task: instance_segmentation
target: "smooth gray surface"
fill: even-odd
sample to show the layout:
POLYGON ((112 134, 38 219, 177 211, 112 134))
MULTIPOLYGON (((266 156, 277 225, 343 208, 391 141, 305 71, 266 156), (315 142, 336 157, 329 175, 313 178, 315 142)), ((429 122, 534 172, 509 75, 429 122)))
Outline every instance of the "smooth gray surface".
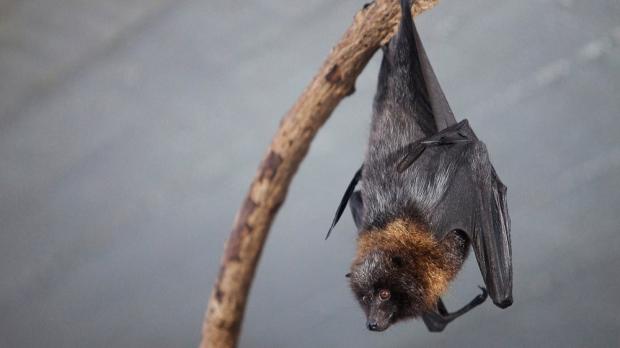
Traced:
MULTIPOLYGON (((199 339, 202 318, 223 245, 235 213, 281 116, 297 97, 364 1, 280 1, 121 0, 99 1, 55 0, 4 0, 0 4, 0 347, 195 347, 199 339)), ((379 335, 365 330, 363 315, 350 294, 344 277, 354 252, 354 228, 348 213, 328 242, 322 240, 346 184, 362 160, 380 56, 376 56, 357 82, 357 92, 343 102, 316 138, 272 230, 255 280, 240 347, 257 347, 566 346, 620 346, 620 232, 620 139, 620 3, 616 0, 445 1, 418 20, 418 28, 458 120, 467 116, 478 135, 486 142, 497 170, 508 187, 513 233, 515 304, 503 312, 489 302, 452 324, 441 334, 429 334, 420 321, 402 323, 379 335)), ((450 309, 474 297, 481 280, 472 258, 446 297, 450 309)))

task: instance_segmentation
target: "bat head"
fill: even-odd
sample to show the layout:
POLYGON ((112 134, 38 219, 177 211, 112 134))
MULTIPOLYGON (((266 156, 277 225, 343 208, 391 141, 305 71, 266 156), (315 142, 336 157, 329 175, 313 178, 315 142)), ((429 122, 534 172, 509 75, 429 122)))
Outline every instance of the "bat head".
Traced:
POLYGON ((404 263, 400 256, 392 255, 381 250, 374 250, 361 259, 353 263, 349 277, 351 287, 356 298, 359 302, 367 317, 367 326, 370 331, 383 331, 398 320, 414 316, 418 313, 422 306, 423 289, 403 270, 404 263))
POLYGON ((383 331, 396 322, 404 319, 417 317, 434 306, 438 298, 447 288, 449 281, 456 275, 465 257, 467 243, 461 236, 454 234, 440 243, 434 239, 430 233, 420 225, 402 220, 396 220, 382 229, 362 232, 358 240, 358 251, 348 276, 351 288, 367 317, 367 328, 373 331, 383 331))

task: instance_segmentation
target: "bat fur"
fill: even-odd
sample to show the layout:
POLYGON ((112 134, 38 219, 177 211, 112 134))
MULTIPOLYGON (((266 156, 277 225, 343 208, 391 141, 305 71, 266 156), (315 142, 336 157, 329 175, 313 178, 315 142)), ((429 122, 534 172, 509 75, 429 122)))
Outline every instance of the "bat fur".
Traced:
POLYGON ((359 230, 357 252, 348 275, 353 292, 367 316, 367 327, 374 331, 383 331, 396 322, 410 318, 422 317, 430 331, 440 331, 452 320, 483 302, 487 295, 486 289, 458 312, 449 313, 440 299, 462 266, 468 254, 469 246, 473 246, 486 285, 495 304, 503 309, 512 303, 512 275, 509 221, 505 198, 506 189, 497 176, 488 158, 485 146, 476 136, 466 120, 457 123, 441 90, 419 39, 410 11, 410 0, 401 0, 402 19, 399 30, 385 48, 373 110, 368 146, 363 165, 349 186, 332 224, 333 229, 348 202, 359 230), (361 181, 361 191, 354 191, 357 181, 361 181))

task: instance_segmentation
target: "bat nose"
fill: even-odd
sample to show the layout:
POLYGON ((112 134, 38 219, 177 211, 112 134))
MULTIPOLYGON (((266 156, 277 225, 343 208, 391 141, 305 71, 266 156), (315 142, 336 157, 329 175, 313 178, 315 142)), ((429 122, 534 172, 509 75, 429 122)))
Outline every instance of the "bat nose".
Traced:
POLYGON ((378 331, 378 325, 376 321, 374 320, 368 320, 367 323, 367 328, 372 331, 378 331))

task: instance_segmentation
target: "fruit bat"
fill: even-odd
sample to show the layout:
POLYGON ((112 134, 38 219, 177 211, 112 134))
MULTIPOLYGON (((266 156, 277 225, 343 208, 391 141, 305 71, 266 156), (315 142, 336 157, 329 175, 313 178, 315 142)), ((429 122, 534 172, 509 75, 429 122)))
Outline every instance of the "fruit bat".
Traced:
POLYGON ((510 223, 506 200, 506 187, 499 178, 490 161, 484 143, 479 140, 466 119, 457 123, 425 53, 411 15, 410 0, 401 0, 402 19, 397 33, 384 48, 375 98, 368 146, 363 165, 355 174, 344 195, 328 232, 328 237, 349 203, 358 232, 357 251, 348 277, 354 294, 366 314, 368 330, 383 331, 394 323, 404 319, 421 317, 430 331, 442 331, 448 323, 485 301, 488 293, 497 307, 506 308, 512 304, 512 273, 510 223), (471 244, 485 284, 481 294, 456 312, 449 312, 440 298, 462 266, 471 244))

